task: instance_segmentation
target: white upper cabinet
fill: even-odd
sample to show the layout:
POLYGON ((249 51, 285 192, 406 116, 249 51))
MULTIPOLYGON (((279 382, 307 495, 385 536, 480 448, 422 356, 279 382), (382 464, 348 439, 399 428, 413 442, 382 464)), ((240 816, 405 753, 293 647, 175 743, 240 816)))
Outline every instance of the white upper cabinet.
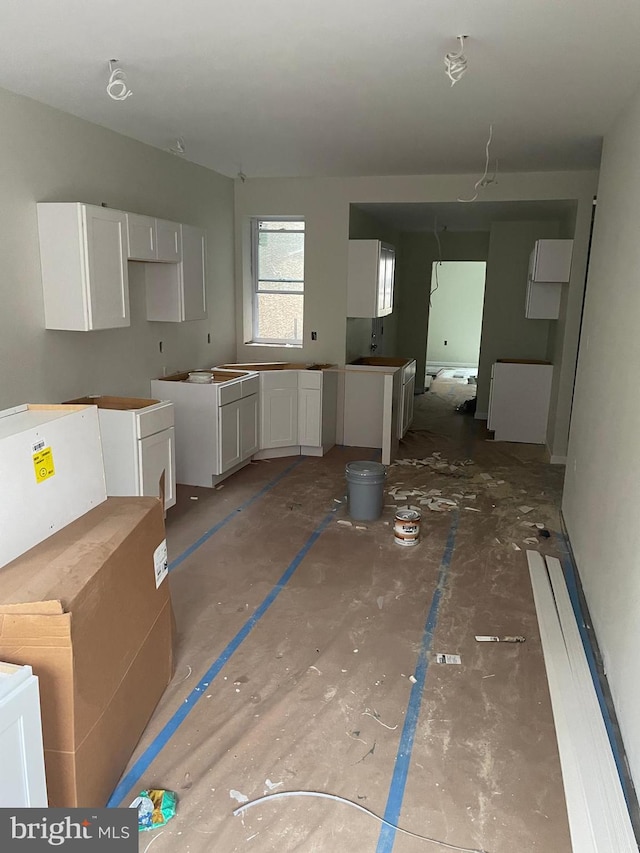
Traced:
POLYGON ((393 247, 378 240, 349 240, 348 263, 347 316, 367 318, 381 317, 392 313, 395 270, 395 251, 393 247))
POLYGON ((127 213, 128 257, 131 260, 144 261, 153 261, 157 259, 156 227, 156 218, 135 214, 127 213))
POLYGON ((182 260, 177 264, 147 264, 145 271, 146 287, 147 319, 152 321, 177 322, 201 319, 206 318, 206 251, 205 232, 201 229, 183 224, 180 228, 180 237, 182 260))
POLYGON ((568 282, 570 277, 573 243, 572 239, 543 239, 537 241, 530 256, 529 267, 529 279, 534 282, 568 282))
POLYGON ((78 203, 38 203, 37 208, 46 328, 82 331, 130 326, 128 286, 126 213, 120 211, 78 203))
POLYGON ((559 319, 562 297, 562 284, 568 282, 570 278, 573 244, 573 239, 544 239, 536 241, 534 248, 530 255, 525 310, 525 317, 529 319, 559 319))
POLYGON ((182 261, 182 245, 181 224, 157 219, 156 226, 157 260, 161 262, 176 263, 182 261))

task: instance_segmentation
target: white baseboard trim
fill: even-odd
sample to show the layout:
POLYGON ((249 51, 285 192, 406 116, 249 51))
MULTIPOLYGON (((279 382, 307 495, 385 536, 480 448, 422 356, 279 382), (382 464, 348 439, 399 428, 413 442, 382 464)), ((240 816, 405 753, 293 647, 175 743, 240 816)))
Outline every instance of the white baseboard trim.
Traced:
POLYGON ((488 418, 488 412, 478 412, 476 411, 474 418, 478 420, 487 420, 488 418))
POLYGON ((635 853, 637 847, 630 818, 589 667, 560 564, 556 558, 544 556, 537 551, 528 550, 526 554, 532 586, 555 725, 573 850, 582 853, 604 853, 609 850, 618 853, 635 853))

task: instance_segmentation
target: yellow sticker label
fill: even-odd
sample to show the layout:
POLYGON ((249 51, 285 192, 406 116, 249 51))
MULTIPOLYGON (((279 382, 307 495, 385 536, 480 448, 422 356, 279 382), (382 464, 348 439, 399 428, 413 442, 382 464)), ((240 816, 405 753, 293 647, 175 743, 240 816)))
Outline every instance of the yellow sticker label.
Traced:
POLYGON ((53 476, 55 472, 54 462, 51 447, 46 447, 41 450, 33 454, 33 460, 36 479, 38 483, 42 482, 53 476))

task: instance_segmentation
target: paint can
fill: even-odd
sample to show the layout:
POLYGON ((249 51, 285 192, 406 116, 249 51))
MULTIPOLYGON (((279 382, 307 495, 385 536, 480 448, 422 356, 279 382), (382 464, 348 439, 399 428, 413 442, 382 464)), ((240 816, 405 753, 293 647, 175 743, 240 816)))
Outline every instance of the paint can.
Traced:
POLYGON ((405 509, 401 509, 396 512, 394 524, 394 539, 395 543, 403 546, 412 546, 418 544, 420 536, 421 513, 417 510, 405 509))

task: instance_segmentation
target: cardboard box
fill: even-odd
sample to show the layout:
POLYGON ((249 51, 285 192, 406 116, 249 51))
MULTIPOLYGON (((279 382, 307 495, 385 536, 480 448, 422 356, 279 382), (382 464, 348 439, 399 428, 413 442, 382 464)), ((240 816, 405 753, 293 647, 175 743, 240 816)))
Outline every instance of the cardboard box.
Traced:
POLYGON ((44 405, 26 404, 0 412, 0 522, 0 566, 4 565, 107 499, 100 431, 97 410, 91 405, 44 405))
POLYGON ((172 674, 173 615, 166 573, 166 547, 162 506, 156 498, 113 497, 0 570, 0 658, 12 663, 30 665, 40 681, 40 689, 49 805, 59 807, 100 807, 106 804, 172 674))

